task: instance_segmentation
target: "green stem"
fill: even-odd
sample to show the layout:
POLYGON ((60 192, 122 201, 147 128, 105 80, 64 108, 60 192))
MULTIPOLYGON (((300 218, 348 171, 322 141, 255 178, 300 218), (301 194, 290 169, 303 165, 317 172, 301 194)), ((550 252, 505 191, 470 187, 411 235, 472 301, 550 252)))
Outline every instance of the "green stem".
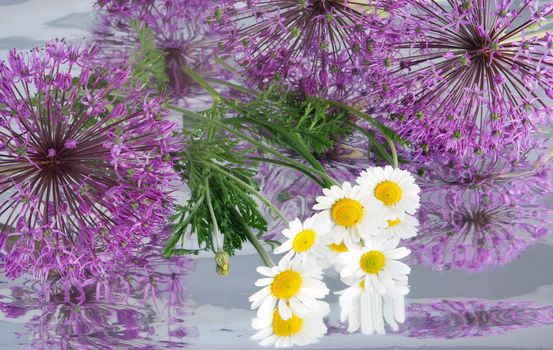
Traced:
POLYGON ((218 79, 213 78, 208 80, 211 81, 211 82, 229 87, 233 89, 249 95, 254 96, 258 93, 257 92, 239 85, 226 81, 218 79))
POLYGON ((296 170, 304 174, 309 177, 315 182, 322 188, 326 188, 327 187, 324 182, 309 172, 305 171, 304 169, 300 168, 293 164, 288 163, 284 161, 279 160, 270 158, 258 157, 248 157, 248 159, 252 159, 252 160, 264 162, 268 163, 272 163, 288 167, 296 170))
POLYGON ((193 79, 212 96, 215 100, 222 99, 223 97, 212 87, 193 69, 183 64, 182 68, 186 74, 187 74, 193 79))
POLYGON ((224 170, 217 166, 205 161, 202 162, 212 169, 228 177, 233 180, 242 187, 242 188, 255 196, 268 206, 285 224, 288 224, 288 221, 284 214, 265 197, 254 188, 237 177, 230 173, 224 170))
POLYGON ((394 169, 398 168, 398 161, 397 152, 394 143, 388 138, 387 137, 387 142, 390 148, 392 155, 392 160, 393 158, 392 165, 394 169))
POLYGON ((212 237, 214 237, 215 245, 212 241, 212 247, 214 248, 214 252, 216 253, 223 249, 223 245, 224 245, 218 225, 217 221, 212 204, 210 193, 209 182, 207 176, 205 180, 206 192, 206 198, 208 209, 210 213, 211 219, 214 226, 214 232, 212 232, 212 237))
POLYGON ((239 72, 235 69, 225 62, 225 60, 218 56, 215 56, 215 61, 224 68, 230 72, 234 74, 239 77, 242 77, 241 73, 239 72))
POLYGON ((248 226, 244 221, 242 217, 236 212, 236 209, 231 207, 231 209, 234 213, 234 215, 240 222, 244 229, 247 238, 256 250, 261 258, 266 267, 271 267, 275 266, 275 264, 262 246, 256 235, 253 234, 248 226))
POLYGON ((393 132, 393 131, 377 120, 373 118, 367 114, 360 111, 354 108, 342 103, 330 100, 326 100, 328 104, 344 109, 350 113, 362 118, 372 124, 380 133, 386 139, 392 153, 392 160, 391 164, 394 168, 398 168, 398 163, 397 154, 393 140, 389 137, 388 133, 393 132))
POLYGON ((351 121, 351 126, 357 130, 362 133, 368 138, 369 142, 372 142, 375 148, 375 151, 378 151, 381 156, 388 162, 391 164, 393 163, 393 158, 387 151, 385 146, 380 143, 368 130, 366 130, 360 126, 352 122, 351 121))
POLYGON ((337 182, 327 174, 311 167, 308 167, 301 163, 283 155, 282 153, 269 147, 249 136, 229 126, 218 120, 211 119, 192 111, 188 110, 167 103, 166 107, 170 109, 181 113, 185 116, 198 120, 206 121, 214 124, 242 139, 249 142, 251 144, 256 146, 260 149, 281 159, 283 159, 288 163, 305 170, 317 174, 323 178, 327 187, 337 184, 337 182))
POLYGON ((168 240, 166 245, 162 253, 167 257, 171 256, 173 250, 177 243, 181 240, 181 244, 184 244, 185 234, 186 231, 185 228, 189 223, 196 212, 202 204, 204 200, 204 194, 202 194, 194 207, 190 211, 189 215, 185 219, 185 215, 186 214, 182 213, 178 223, 176 226, 180 229, 180 233, 174 235, 168 240))
MULTIPOLYGON (((193 69, 183 64, 182 68, 186 74, 187 74, 193 79, 201 86, 214 98, 215 102, 219 100, 224 101, 228 105, 234 107, 238 112, 241 108, 230 100, 227 99, 217 92, 214 88, 210 86, 208 82, 202 77, 193 69)), ((324 167, 310 154, 304 152, 300 152, 303 157, 316 169, 325 173, 324 178, 329 188, 333 184, 337 182, 326 174, 324 167)), ((246 135, 240 132, 235 130, 228 129, 226 130, 248 141, 253 144, 259 145, 261 143, 256 143, 252 142, 253 138, 250 138, 246 135), (238 132, 242 135, 237 135, 238 132)), ((282 158, 282 154, 271 149, 270 153, 277 156, 282 158)), ((223 123, 223 127, 227 127, 223 123)), ((289 159, 290 163, 293 160, 289 159)), ((173 108, 174 111, 178 109, 173 108)))

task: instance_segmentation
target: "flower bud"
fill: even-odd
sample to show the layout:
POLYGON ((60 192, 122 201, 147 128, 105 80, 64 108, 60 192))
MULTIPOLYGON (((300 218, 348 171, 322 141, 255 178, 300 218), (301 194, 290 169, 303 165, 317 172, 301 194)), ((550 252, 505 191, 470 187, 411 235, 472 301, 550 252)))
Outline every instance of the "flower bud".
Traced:
POLYGON ((230 270, 230 259, 229 254, 222 250, 217 252, 215 257, 216 265, 216 273, 222 276, 226 276, 229 274, 230 270))

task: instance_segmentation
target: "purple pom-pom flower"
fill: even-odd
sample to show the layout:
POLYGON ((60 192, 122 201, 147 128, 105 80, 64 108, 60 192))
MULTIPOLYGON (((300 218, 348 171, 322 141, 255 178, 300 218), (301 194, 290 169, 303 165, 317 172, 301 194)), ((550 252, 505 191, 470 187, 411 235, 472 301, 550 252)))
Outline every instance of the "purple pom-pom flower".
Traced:
POLYGON ((532 147, 531 135, 547 122, 552 121, 553 111, 549 95, 553 80, 553 35, 538 27, 540 20, 551 15, 553 8, 550 4, 540 7, 538 1, 530 0, 518 2, 507 0, 457 0, 446 2, 431 0, 408 0, 409 5, 394 13, 413 34, 405 37, 405 42, 395 46, 402 53, 392 60, 394 73, 390 81, 391 102, 386 106, 394 129, 407 140, 413 142, 420 156, 449 154, 458 160, 473 153, 479 155, 500 152, 505 144, 514 144, 521 152, 532 147))
POLYGON ((143 46, 142 39, 133 25, 133 21, 139 21, 141 26, 147 27, 153 35, 153 43, 156 49, 160 50, 164 56, 165 72, 168 78, 168 89, 174 98, 182 102, 183 98, 190 97, 204 91, 181 69, 185 64, 204 76, 217 76, 222 73, 211 60, 217 47, 218 34, 208 23, 208 17, 214 12, 215 4, 208 0, 99 0, 96 5, 100 10, 93 32, 95 40, 101 48, 99 58, 105 62, 119 64, 124 62, 143 46))
POLYGON ((407 243, 417 261, 439 270, 456 269, 475 271, 481 271, 492 267, 505 265, 516 258, 531 245, 547 234, 552 223, 553 211, 546 203, 546 199, 553 191, 549 178, 550 168, 549 161, 550 153, 536 159, 535 154, 526 155, 519 161, 508 162, 511 157, 507 154, 502 157, 474 163, 463 168, 449 168, 445 165, 436 162, 431 166, 421 182, 423 193, 419 215, 420 227, 418 236, 407 243))
POLYGON ((394 49, 390 42, 400 42, 404 27, 395 20, 390 10, 403 6, 401 1, 371 1, 364 4, 355 1, 341 0, 280 0, 274 1, 256 0, 244 2, 233 0, 220 0, 214 16, 214 22, 225 30, 231 36, 224 44, 224 51, 234 54, 250 80, 259 85, 268 85, 276 81, 283 81, 295 89, 311 95, 329 96, 338 99, 343 99, 362 96, 366 98, 371 97, 371 92, 384 90, 382 77, 387 75, 389 58, 394 49))
POLYGON ((7 62, 0 62, 0 196, 0 242, 2 246, 5 271, 8 277, 15 278, 27 271, 44 281, 53 276, 60 281, 66 291, 90 277, 103 278, 114 268, 133 259, 134 252, 166 226, 166 216, 172 207, 170 182, 176 178, 172 168, 172 153, 179 149, 179 140, 173 136, 174 125, 164 119, 165 112, 159 100, 130 85, 128 69, 112 67, 108 70, 94 65, 96 50, 88 46, 74 46, 61 41, 53 41, 28 53, 10 52, 7 62))

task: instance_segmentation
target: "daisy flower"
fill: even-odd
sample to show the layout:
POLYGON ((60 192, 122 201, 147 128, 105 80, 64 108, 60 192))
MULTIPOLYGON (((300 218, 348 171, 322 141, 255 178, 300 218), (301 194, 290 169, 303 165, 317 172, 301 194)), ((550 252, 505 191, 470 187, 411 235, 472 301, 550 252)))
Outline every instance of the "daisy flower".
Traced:
POLYGON ((325 243, 326 236, 330 229, 330 221, 324 216, 320 214, 316 214, 302 222, 297 218, 290 223, 288 228, 283 231, 283 235, 288 239, 280 246, 273 251, 277 254, 287 252, 283 259, 288 260, 296 259, 304 264, 316 264, 327 255, 329 249, 325 243))
POLYGON ((331 243, 327 245, 327 253, 324 259, 319 262, 319 266, 324 269, 331 267, 333 267, 338 273, 343 267, 338 258, 341 254, 350 251, 344 242, 339 243, 331 243))
POLYGON ((327 329, 322 317, 327 315, 329 311, 329 307, 327 303, 322 303, 322 308, 316 312, 311 312, 303 317, 299 317, 293 314, 291 318, 284 320, 276 309, 273 311, 272 315, 254 318, 252 322, 252 327, 258 331, 252 338, 254 340, 260 340, 260 346, 290 347, 294 345, 305 345, 317 342, 319 338, 326 334, 327 329))
POLYGON ((410 272, 409 266, 396 260, 406 257, 410 252, 406 247, 397 247, 397 242, 379 237, 366 241, 363 248, 352 249, 348 252, 341 254, 339 258, 344 266, 340 273, 342 280, 346 282, 362 279, 367 289, 375 290, 382 295, 395 290, 399 282, 407 281, 407 276, 410 272))
POLYGON ((348 182, 344 182, 342 186, 333 186, 329 189, 323 189, 324 196, 320 196, 316 198, 317 204, 314 205, 314 210, 321 210, 322 214, 328 217, 331 221, 332 225, 330 233, 331 237, 331 242, 338 244, 342 242, 349 246, 353 246, 361 241, 360 239, 376 234, 380 229, 386 227, 386 221, 385 217, 386 211, 359 186, 353 186, 348 182))
POLYGON ((329 291, 325 284, 321 281, 322 277, 319 269, 312 266, 308 268, 297 261, 289 261, 282 258, 278 265, 273 267, 258 267, 257 271, 265 277, 257 280, 255 285, 263 288, 251 296, 248 300, 252 303, 251 308, 254 309, 259 308, 258 313, 258 317, 266 317, 271 315, 276 306, 282 319, 287 320, 294 316, 303 317, 310 311, 320 309, 325 302, 317 300, 325 297, 329 291))
POLYGON ((388 226, 382 231, 382 236, 388 239, 392 239, 398 242, 402 239, 407 239, 416 236, 417 234, 419 223, 417 219, 413 216, 408 214, 403 215, 405 216, 398 216, 394 219, 387 219, 388 226))
POLYGON ((368 195, 382 203, 388 212, 388 216, 396 218, 404 213, 413 214, 420 207, 419 198, 420 188, 415 183, 414 177, 407 171, 399 169, 395 169, 390 165, 385 167, 372 167, 362 172, 356 181, 368 195))
POLYGON ((394 291, 381 295, 373 290, 365 288, 365 280, 354 282, 350 287, 336 293, 340 295, 339 302, 341 310, 340 317, 341 322, 348 322, 347 332, 357 332, 360 328, 362 333, 370 335, 374 333, 385 334, 384 326, 386 322, 394 331, 398 331, 398 322, 403 324, 405 317, 404 296, 408 293, 409 289, 404 281, 394 291))

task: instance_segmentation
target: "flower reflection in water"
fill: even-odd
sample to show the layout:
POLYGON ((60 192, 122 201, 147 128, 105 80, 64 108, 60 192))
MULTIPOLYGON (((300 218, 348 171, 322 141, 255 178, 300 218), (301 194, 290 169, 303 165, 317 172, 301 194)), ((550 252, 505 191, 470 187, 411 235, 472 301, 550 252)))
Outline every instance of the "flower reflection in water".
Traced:
POLYGON ((406 322, 400 328, 399 333, 409 337, 426 338, 457 338, 496 335, 517 330, 544 325, 553 325, 553 305, 544 306, 524 301, 490 301, 473 299, 475 300, 440 300, 427 303, 414 303, 408 306, 406 322))
POLYGON ((190 335, 190 329, 184 326, 185 315, 183 278, 192 265, 189 259, 183 257, 169 260, 159 257, 155 258, 150 255, 150 259, 144 257, 119 278, 112 279, 109 283, 91 282, 84 288, 84 300, 80 290, 71 295, 71 302, 64 302, 64 295, 30 280, 15 286, 3 290, 4 295, 0 296, 0 310, 8 318, 30 318, 25 327, 25 332, 17 335, 32 349, 138 349, 142 350, 181 348, 186 345, 184 339, 190 335))
POLYGON ((553 192, 549 175, 552 169, 551 154, 546 149, 537 150, 517 160, 507 155, 474 162, 462 168, 457 167, 444 171, 447 167, 433 166, 420 182, 423 189, 419 219, 421 223, 418 236, 407 242, 413 257, 420 263, 438 270, 459 269, 473 271, 482 271, 492 267, 505 265, 515 259, 530 246, 548 233, 553 222, 553 211, 551 205, 545 201, 553 192))
MULTIPOLYGON (((416 338, 449 339, 498 335, 514 331, 540 326, 553 325, 553 305, 541 305, 527 301, 492 301, 475 299, 464 300, 443 299, 445 300, 434 300, 421 303, 411 303, 406 310, 406 320, 395 333, 403 336, 416 338)), ((328 324, 329 334, 347 334, 347 324, 334 325, 328 324)))

